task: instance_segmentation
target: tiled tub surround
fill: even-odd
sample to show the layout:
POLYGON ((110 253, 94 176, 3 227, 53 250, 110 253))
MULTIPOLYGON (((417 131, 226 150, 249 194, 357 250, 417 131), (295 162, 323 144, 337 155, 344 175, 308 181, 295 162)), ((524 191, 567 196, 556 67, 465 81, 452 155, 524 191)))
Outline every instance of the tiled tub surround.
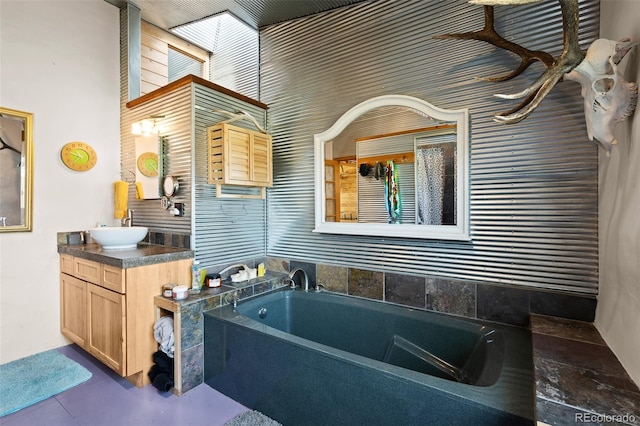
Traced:
POLYGON ((324 285, 327 290, 422 309, 497 322, 524 327, 529 327, 529 314, 541 314, 589 322, 593 322, 595 315, 596 301, 595 297, 515 287, 476 281, 468 281, 427 276, 419 276, 375 271, 274 258, 266 258, 267 270, 288 271, 296 267, 304 269, 309 277, 311 287, 315 286, 316 282, 324 285))
POLYGON ((634 383, 591 323, 532 314, 531 320, 537 400, 537 420, 550 425, 599 424, 633 424, 640 425, 640 389, 634 383))
POLYGON ((158 316, 170 314, 174 320, 175 369, 174 374, 174 393, 179 395, 192 389, 204 381, 204 327, 203 312, 232 303, 235 296, 239 300, 248 298, 283 287, 288 284, 285 282, 286 274, 282 272, 267 271, 264 276, 240 283, 232 283, 228 280, 223 281, 223 286, 216 288, 210 288, 204 287, 199 293, 189 294, 186 299, 177 301, 159 296, 155 297, 154 303, 158 309, 158 316))

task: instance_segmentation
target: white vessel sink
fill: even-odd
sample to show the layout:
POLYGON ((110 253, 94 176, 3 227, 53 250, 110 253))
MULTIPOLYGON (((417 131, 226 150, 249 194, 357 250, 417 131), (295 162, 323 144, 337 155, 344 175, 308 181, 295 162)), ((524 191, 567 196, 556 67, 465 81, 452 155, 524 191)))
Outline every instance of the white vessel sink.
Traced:
POLYGON ((131 227, 100 227, 90 229, 90 233, 95 242, 101 245, 103 249, 108 250, 125 249, 136 248, 138 243, 146 237, 148 231, 148 227, 135 226, 131 227))

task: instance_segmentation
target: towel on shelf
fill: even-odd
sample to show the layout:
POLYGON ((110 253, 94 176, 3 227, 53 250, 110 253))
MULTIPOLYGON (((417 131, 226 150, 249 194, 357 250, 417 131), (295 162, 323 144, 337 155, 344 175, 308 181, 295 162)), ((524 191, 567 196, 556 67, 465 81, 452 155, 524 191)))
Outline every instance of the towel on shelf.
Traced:
POLYGON ((158 351, 153 354, 154 365, 149 370, 148 375, 154 387, 161 391, 166 392, 170 391, 174 384, 174 360, 161 351, 158 351))
POLYGON ((114 183, 114 218, 118 219, 122 219, 126 217, 127 213, 128 191, 129 183, 124 181, 118 181, 114 183))
POLYGON ((173 320, 172 316, 163 316, 155 322, 154 327, 154 335, 155 339, 160 345, 160 350, 168 356, 168 357, 173 358, 174 354, 174 343, 173 320))
POLYGON ((135 184, 136 194, 136 198, 139 199, 144 199, 144 192, 143 187, 141 182, 136 182, 135 184))
POLYGON ((160 344, 160 349, 153 354, 153 358, 154 364, 149 371, 148 375, 154 387, 164 392, 169 391, 174 385, 174 345, 173 318, 170 316, 163 316, 154 323, 154 334, 155 340, 160 344))

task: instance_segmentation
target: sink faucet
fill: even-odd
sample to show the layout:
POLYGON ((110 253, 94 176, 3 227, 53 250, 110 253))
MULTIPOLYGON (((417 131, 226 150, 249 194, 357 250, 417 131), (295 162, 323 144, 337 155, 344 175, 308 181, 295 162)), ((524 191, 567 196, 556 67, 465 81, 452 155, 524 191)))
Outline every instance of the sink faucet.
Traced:
POLYGON ((127 227, 131 227, 133 224, 133 210, 129 209, 127 209, 127 215, 125 218, 121 219, 121 226, 127 227))
POLYGON ((304 286, 304 290, 307 291, 309 290, 309 281, 307 273, 302 269, 300 268, 296 268, 291 271, 290 272, 288 278, 291 282, 291 288, 295 288, 296 284, 295 283, 294 277, 297 272, 301 272, 303 277, 304 286))

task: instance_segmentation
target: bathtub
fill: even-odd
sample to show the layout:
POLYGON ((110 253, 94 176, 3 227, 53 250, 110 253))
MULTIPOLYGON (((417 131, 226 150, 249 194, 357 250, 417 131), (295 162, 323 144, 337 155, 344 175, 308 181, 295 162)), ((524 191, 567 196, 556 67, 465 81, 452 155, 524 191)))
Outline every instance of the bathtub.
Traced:
POLYGON ((235 308, 227 305, 204 313, 204 379, 207 384, 248 407, 262 412, 285 425, 467 425, 534 424, 534 388, 531 337, 527 330, 493 323, 471 320, 328 292, 317 293, 285 289, 243 301, 235 308))

